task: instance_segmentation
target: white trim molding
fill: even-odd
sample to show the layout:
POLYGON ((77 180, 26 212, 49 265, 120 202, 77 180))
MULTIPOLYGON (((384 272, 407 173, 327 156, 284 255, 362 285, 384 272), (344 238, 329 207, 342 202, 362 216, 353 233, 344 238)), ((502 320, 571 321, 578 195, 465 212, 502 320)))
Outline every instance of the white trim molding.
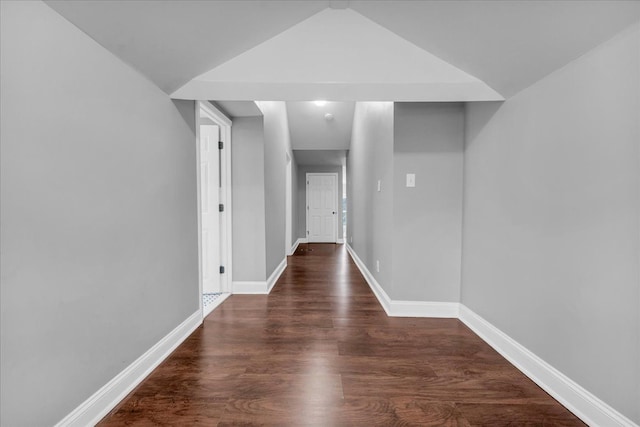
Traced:
POLYGON ((575 382, 549 364, 467 307, 461 303, 459 319, 464 323, 475 333, 517 368, 563 405, 587 424, 591 426, 598 426, 639 427, 635 423, 617 411, 575 382))
POLYGON ((373 292, 386 314, 390 316, 390 310, 391 300, 388 295, 375 279, 362 260, 357 255, 351 246, 347 243, 346 247, 348 252, 373 292))
POLYGON ((213 303, 206 307, 206 310, 203 305, 203 318, 207 316, 223 303, 227 298, 231 296, 231 294, 229 293, 223 293, 221 296, 216 299, 213 303))
POLYGON ((448 318, 457 318, 459 314, 459 303, 455 302, 441 302, 413 301, 393 300, 389 296, 379 284, 371 273, 349 244, 346 244, 346 248, 372 290, 378 300, 388 316, 395 317, 425 317, 448 318))
POLYGON ((268 278, 266 283, 267 287, 267 293, 270 293, 273 288, 277 282, 277 281, 287 267, 287 260, 286 255, 284 258, 278 266, 272 273, 270 277, 268 278))
POLYGON ((267 290, 266 281, 234 281, 232 294, 268 294, 267 290))
POLYGON ((395 317, 423 317, 446 318, 457 318, 459 314, 459 308, 460 304, 456 302, 439 302, 391 300, 390 314, 388 315, 395 317))
POLYGON ((283 260, 273 272, 269 278, 265 281, 233 281, 233 294, 269 294, 275 285, 277 281, 288 265, 286 255, 283 260))
POLYGON ((188 337, 198 327, 202 324, 202 312, 198 310, 190 316, 136 360, 117 375, 64 418, 55 427, 82 427, 95 425, 119 403, 138 385, 188 337))
POLYGON ((294 254, 300 244, 305 243, 307 243, 307 239, 305 238, 298 238, 291 248, 288 255, 291 256, 294 254))
POLYGON ((344 239, 342 238, 338 238, 336 243, 339 244, 344 244, 344 239))

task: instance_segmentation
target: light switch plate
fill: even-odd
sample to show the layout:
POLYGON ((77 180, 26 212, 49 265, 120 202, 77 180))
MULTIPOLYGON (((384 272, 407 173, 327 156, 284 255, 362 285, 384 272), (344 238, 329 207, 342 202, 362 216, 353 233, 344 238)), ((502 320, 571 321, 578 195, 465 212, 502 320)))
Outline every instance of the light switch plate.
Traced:
POLYGON ((380 192, 381 190, 381 180, 378 180, 377 183, 377 191, 380 192))
POLYGON ((415 174, 406 174, 406 187, 415 187, 415 174))

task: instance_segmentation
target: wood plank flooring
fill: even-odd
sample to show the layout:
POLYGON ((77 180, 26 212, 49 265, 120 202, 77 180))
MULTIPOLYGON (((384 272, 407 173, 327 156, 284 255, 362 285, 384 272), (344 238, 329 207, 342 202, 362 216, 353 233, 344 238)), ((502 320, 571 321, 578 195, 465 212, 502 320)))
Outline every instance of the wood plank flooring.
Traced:
POLYGON ((282 426, 584 426, 582 422, 532 382, 456 319, 388 318, 342 245, 310 244, 300 246, 269 296, 234 295, 217 308, 193 334, 133 392, 101 422, 99 426, 192 426, 272 425, 282 426))

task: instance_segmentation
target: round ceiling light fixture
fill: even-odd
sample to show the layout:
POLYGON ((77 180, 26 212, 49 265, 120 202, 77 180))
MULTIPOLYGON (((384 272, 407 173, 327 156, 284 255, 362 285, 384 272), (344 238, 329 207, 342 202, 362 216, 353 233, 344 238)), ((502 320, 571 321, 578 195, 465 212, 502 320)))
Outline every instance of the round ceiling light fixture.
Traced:
POLYGON ((324 116, 325 120, 328 121, 332 121, 334 118, 333 114, 329 113, 326 113, 324 116))

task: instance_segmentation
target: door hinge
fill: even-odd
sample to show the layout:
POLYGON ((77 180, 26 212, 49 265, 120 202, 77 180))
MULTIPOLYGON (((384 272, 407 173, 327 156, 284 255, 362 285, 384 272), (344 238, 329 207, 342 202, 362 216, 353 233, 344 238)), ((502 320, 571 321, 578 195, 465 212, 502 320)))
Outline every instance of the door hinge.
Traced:
POLYGON ((224 146, 223 141, 219 141, 218 143, 218 147, 221 151, 222 150, 224 146))
POLYGON ((224 204, 219 204, 219 212, 224 212, 224 204))
POLYGON ((307 185, 311 182, 307 181, 307 185))
POLYGON ((220 266, 220 270, 219 268, 220 274, 224 274, 225 272, 225 268, 224 266, 220 266))
POLYGON ((307 234, 309 234, 309 231, 307 229, 307 234))

